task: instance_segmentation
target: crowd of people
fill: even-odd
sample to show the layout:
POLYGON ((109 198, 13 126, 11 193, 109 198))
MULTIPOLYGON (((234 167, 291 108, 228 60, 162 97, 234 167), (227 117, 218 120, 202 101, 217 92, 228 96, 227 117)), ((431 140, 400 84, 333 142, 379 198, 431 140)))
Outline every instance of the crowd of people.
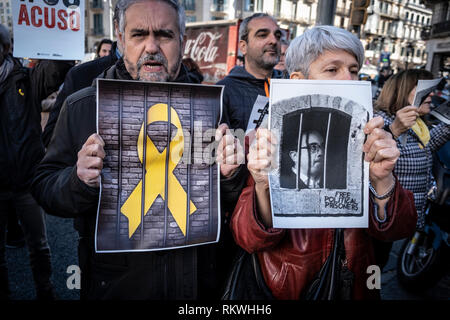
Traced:
MULTIPOLYGON (((105 143, 96 130, 96 90, 94 78, 187 83, 202 83, 203 76, 193 61, 182 60, 185 31, 185 9, 175 0, 119 0, 114 11, 116 42, 102 41, 98 46, 97 59, 78 65, 64 61, 41 61, 33 69, 25 68, 10 53, 11 41, 7 29, 0 24, 0 176, 0 299, 8 299, 10 293, 5 255, 5 240, 8 214, 12 208, 17 214, 26 238, 38 299, 55 299, 51 276, 50 250, 45 231, 44 213, 75 220, 75 227, 79 234, 78 259, 82 274, 80 299, 220 299, 229 285, 229 275, 236 267, 238 256, 252 255, 261 272, 266 295, 261 295, 262 288, 254 283, 250 270, 240 285, 251 291, 240 297, 249 298, 302 299, 309 295, 311 285, 324 268, 336 244, 342 248, 339 261, 342 278, 333 291, 332 299, 380 299, 380 291, 367 288, 367 266, 382 264, 386 244, 412 235, 423 223, 424 195, 432 183, 431 154, 450 139, 450 125, 441 124, 429 130, 423 116, 430 112, 430 97, 418 108, 411 105, 418 79, 432 79, 431 73, 421 70, 406 70, 387 79, 375 105, 376 115, 365 125, 364 160, 370 164, 369 228, 323 229, 278 229, 273 227, 267 171, 274 164, 274 150, 277 140, 264 121, 243 145, 230 131, 236 129, 246 130, 251 112, 258 96, 269 96, 270 79, 356 80, 364 61, 364 50, 359 38, 347 31, 333 26, 314 26, 287 44, 276 20, 268 14, 258 13, 244 19, 239 27, 239 49, 243 58, 218 85, 224 85, 222 118, 215 137, 218 144, 216 161, 220 164, 221 232, 219 243, 154 252, 97 253, 94 246, 97 208, 105 143), (40 124, 41 101, 58 91, 43 133, 40 124)), ((312 130, 307 142, 309 152, 321 159, 323 138, 312 130)), ((320 177, 304 183, 305 187, 314 188, 322 184, 320 177)))

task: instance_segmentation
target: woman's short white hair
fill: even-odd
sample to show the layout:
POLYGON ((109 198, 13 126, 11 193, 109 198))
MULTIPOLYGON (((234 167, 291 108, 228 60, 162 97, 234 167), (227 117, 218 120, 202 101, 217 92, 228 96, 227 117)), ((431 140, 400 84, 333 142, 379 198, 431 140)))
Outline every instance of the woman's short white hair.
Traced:
POLYGON ((332 26, 326 25, 320 25, 307 30, 301 35, 292 40, 290 45, 286 52, 286 58, 285 62, 286 68, 289 73, 300 71, 306 77, 308 77, 310 65, 322 54, 326 51, 343 50, 355 56, 360 69, 364 61, 364 49, 360 40, 350 32, 346 30, 332 26))

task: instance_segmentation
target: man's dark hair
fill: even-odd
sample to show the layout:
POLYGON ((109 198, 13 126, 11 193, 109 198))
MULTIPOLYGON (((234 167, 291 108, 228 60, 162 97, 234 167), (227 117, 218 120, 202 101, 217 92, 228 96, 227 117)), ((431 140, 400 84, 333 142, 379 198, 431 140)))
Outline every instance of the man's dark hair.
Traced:
POLYGON ((100 51, 103 44, 111 44, 112 46, 112 40, 108 39, 102 39, 98 45, 97 47, 96 54, 98 58, 100 51))
POLYGON ((250 21, 257 18, 268 17, 270 18, 278 25, 277 21, 271 16, 269 14, 265 13, 256 13, 244 19, 241 23, 239 29, 239 40, 243 40, 247 42, 248 42, 248 33, 249 35, 248 25, 250 21))

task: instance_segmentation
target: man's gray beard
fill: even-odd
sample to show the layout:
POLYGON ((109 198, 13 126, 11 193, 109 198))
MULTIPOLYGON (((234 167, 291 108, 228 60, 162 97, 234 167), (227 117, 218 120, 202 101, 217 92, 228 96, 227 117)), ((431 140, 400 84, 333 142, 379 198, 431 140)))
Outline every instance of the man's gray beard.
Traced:
MULTIPOLYGON (((171 80, 171 72, 163 72, 168 70, 168 63, 166 58, 160 53, 152 54, 148 54, 140 58, 137 63, 137 80, 142 81, 166 82, 171 80), (142 68, 147 61, 154 61, 158 62, 162 64, 164 70, 161 72, 144 73, 142 76, 141 73, 142 68)), ((176 67, 179 65, 178 63, 176 67)))
MULTIPOLYGON (((140 73, 141 67, 138 66, 138 80, 141 81, 168 82, 173 81, 177 78, 178 73, 178 69, 181 63, 181 57, 170 71, 169 73, 165 72, 146 73, 147 78, 142 78, 140 73)), ((166 66, 163 67, 167 68, 166 66)))

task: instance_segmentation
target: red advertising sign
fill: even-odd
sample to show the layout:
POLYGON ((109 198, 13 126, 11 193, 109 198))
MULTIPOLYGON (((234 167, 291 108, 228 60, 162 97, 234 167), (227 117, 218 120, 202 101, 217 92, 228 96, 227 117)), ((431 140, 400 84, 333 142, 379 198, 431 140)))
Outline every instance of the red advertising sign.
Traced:
POLYGON ((190 58, 197 63, 204 77, 204 83, 215 83, 225 77, 228 72, 227 68, 228 46, 229 37, 228 37, 230 25, 220 25, 216 26, 212 25, 205 25, 193 28, 187 28, 186 33, 187 38, 183 58, 190 58))

